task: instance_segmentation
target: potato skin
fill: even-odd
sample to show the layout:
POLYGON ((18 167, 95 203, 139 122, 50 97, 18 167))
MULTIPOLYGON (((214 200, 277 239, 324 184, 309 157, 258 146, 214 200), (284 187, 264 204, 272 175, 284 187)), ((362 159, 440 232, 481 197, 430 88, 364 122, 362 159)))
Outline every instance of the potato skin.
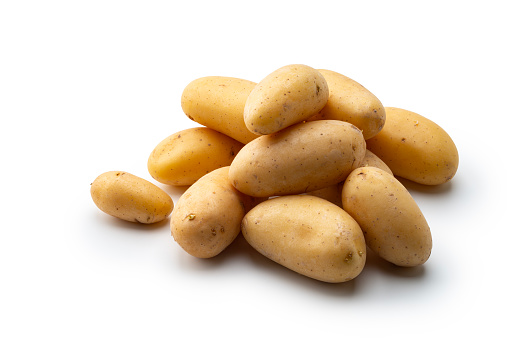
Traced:
POLYGON ((255 86, 255 82, 237 78, 217 76, 209 76, 196 79, 188 84, 183 91, 181 99, 181 105, 184 113, 191 119, 202 125, 209 127, 245 144, 259 136, 249 131, 246 126, 243 117, 245 104, 248 96, 255 86))
POLYGON ((366 258, 366 246, 363 234, 357 222, 341 208, 321 198, 305 195, 279 197, 267 200, 259 204, 246 214, 243 219, 241 228, 243 236, 251 246, 268 258, 302 275, 321 281, 332 283, 338 283, 353 279, 359 275, 364 267, 366 258))
POLYGON ((152 183, 144 179, 123 171, 109 171, 98 176, 91 185, 91 195, 94 202, 99 209, 112 216, 128 221, 149 224, 155 223, 164 220, 169 216, 173 209, 174 205, 170 196, 160 188, 152 183))
POLYGON ((215 170, 205 175, 187 189, 177 202, 171 217, 170 225, 171 233, 175 241, 190 255, 200 258, 210 258, 217 255, 230 245, 240 232, 241 221, 248 209, 255 205, 255 199, 246 196, 236 190, 230 183, 228 179, 229 167, 223 167, 215 170))
POLYGON ((386 118, 384 106, 377 97, 363 86, 354 80, 339 73, 333 71, 322 69, 317 70, 323 75, 329 87, 329 98, 326 104, 320 112, 309 120, 335 119, 351 123, 362 130, 364 138, 367 140, 380 132, 384 125, 386 118))
POLYGON ((366 243, 370 249, 384 259, 398 266, 411 267, 421 265, 427 261, 430 256, 432 247, 432 239, 430 229, 425 218, 415 201, 407 190, 395 177, 380 169, 373 167, 360 167, 350 173, 343 186, 342 197, 343 208, 357 221, 364 233, 366 243))
POLYGON ((256 197, 264 197, 304 193, 336 184, 344 180, 347 176, 363 159, 365 152, 365 141, 360 131, 354 126, 345 122, 333 120, 318 121, 296 124, 276 133, 259 137, 243 147, 232 162, 229 176, 232 184, 240 191, 248 195, 256 197))
POLYGON ((458 151, 453 141, 446 131, 432 121, 416 113, 403 109, 391 107, 386 107, 386 124, 380 133, 367 141, 367 147, 387 164, 395 175, 425 185, 439 185, 451 180, 457 172, 459 161, 458 151))
POLYGON ((252 133, 264 135, 274 133, 289 126, 305 120, 320 111, 326 104, 329 94, 328 86, 323 76, 317 70, 305 65, 295 64, 281 67, 264 78, 254 87, 247 99, 244 110, 244 119, 247 127, 252 133))
POLYGON ((148 159, 148 170, 151 176, 156 180, 165 184, 177 186, 184 186, 191 185, 204 175, 220 167, 229 166, 236 155, 244 145, 238 141, 212 129, 205 127, 198 127, 188 129, 175 133, 161 141, 153 150, 148 159))
POLYGON ((392 175, 393 175, 393 173, 389 167, 377 156, 372 152, 370 150, 366 149, 366 151, 365 156, 361 162, 358 167, 367 167, 369 166, 379 168, 387 172, 392 175))

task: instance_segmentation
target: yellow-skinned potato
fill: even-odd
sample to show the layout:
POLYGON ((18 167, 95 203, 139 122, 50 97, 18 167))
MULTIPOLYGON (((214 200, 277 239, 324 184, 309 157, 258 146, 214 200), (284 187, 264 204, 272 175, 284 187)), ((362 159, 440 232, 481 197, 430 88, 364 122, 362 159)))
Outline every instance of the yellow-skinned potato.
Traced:
POLYGON ((173 202, 170 196, 160 188, 152 183, 146 180, 126 172, 120 171, 110 171, 100 175, 95 179, 91 185, 91 195, 94 202, 99 209, 112 216, 128 221, 149 224, 161 221, 167 218, 173 210, 173 202))
POLYGON ((369 166, 379 168, 387 172, 392 175, 394 175, 393 174, 390 168, 377 156, 374 153, 367 149, 365 155, 365 156, 361 162, 358 167, 367 167, 369 166))
POLYGON ((334 120, 323 120, 296 124, 276 133, 261 136, 243 147, 232 162, 229 175, 232 184, 240 191, 250 196, 263 197, 303 193, 323 188, 343 181, 352 170, 363 160, 366 144, 360 131, 354 126, 346 122, 334 120))
POLYGON ((258 83, 251 92, 246 102, 244 112, 244 119, 247 127, 252 133, 264 135, 274 133, 289 126, 305 120, 319 112, 327 102, 329 94, 328 86, 323 76, 317 70, 305 65, 295 64, 282 67, 267 76, 258 83))
POLYGON ((444 183, 452 179, 457 171, 459 160, 458 151, 453 141, 446 131, 429 119, 410 111, 398 108, 386 107, 386 124, 380 133, 367 141, 367 147, 387 164, 395 175, 424 185, 436 185, 444 183))
POLYGON ((363 234, 357 222, 341 208, 321 198, 305 195, 296 195, 273 198, 260 203, 246 214, 242 222, 242 233, 247 242, 259 252, 268 258, 298 273, 320 281, 335 283, 347 281, 356 278, 361 272, 365 264, 366 256, 366 246, 363 234))
MULTIPOLYGON (((344 182, 340 182, 340 183, 333 185, 317 190, 306 193, 310 195, 319 197, 329 201, 341 207, 342 207, 342 191, 344 182)), ((384 162, 369 150, 366 150, 365 156, 358 166, 359 167, 366 167, 370 166, 382 169, 392 175, 392 172, 384 162)))
POLYGON ((159 143, 150 154, 148 161, 148 168, 150 175, 156 180, 167 185, 182 186, 191 185, 204 175, 220 167, 229 166, 235 156, 244 145, 238 141, 212 129, 205 127, 197 127, 184 130, 171 135, 159 143))
POLYGON ((245 144, 259 136, 249 131, 246 126, 243 117, 245 104, 248 96, 255 86, 255 82, 237 78, 217 76, 210 76, 197 79, 189 83, 183 91, 181 99, 181 104, 183 111, 191 120, 220 132, 245 144))
POLYGON ((380 169, 373 167, 360 167, 351 172, 344 184, 342 192, 342 199, 343 207, 358 223, 363 231, 367 246, 382 258, 398 266, 409 267, 417 266, 426 262, 431 254, 432 240, 430 229, 420 209, 408 191, 395 177, 380 169))
POLYGON ((240 232, 241 221, 245 214, 255 203, 255 199, 244 195, 235 189, 228 180, 229 167, 224 167, 213 171, 201 178, 184 192, 177 202, 171 217, 170 227, 173 238, 188 254, 200 258, 209 258, 217 255, 230 245, 240 232))
POLYGON ((318 71, 324 76, 329 88, 329 98, 323 109, 316 115, 309 120, 335 119, 352 123, 362 131, 365 139, 369 139, 378 133, 384 125, 386 117, 384 107, 378 98, 363 86, 354 80, 334 71, 319 69, 318 71))

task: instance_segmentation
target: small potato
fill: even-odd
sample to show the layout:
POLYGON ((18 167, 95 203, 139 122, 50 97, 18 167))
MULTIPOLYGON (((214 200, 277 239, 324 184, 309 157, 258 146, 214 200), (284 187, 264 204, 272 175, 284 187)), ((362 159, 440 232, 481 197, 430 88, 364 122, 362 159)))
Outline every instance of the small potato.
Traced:
POLYGON ((297 195, 273 198, 259 204, 246 214, 242 222, 242 234, 249 244, 259 252, 268 258, 300 274, 318 280, 331 283, 338 283, 353 279, 359 275, 364 268, 366 257, 366 246, 363 234, 357 222, 341 208, 323 199, 307 195, 297 195))
POLYGON ((365 155, 365 156, 362 161, 359 165, 358 167, 367 167, 369 166, 379 168, 387 172, 392 175, 394 175, 393 174, 390 168, 377 156, 374 153, 367 149, 365 155))
POLYGON ((318 197, 326 200, 340 207, 342 207, 341 196, 343 186, 343 182, 340 182, 340 183, 322 188, 317 190, 312 191, 305 193, 304 194, 318 197))
POLYGON ((170 225, 171 233, 175 241, 190 255, 200 258, 209 258, 217 255, 230 245, 240 232, 241 221, 247 211, 256 203, 254 199, 239 192, 231 185, 228 179, 229 166, 215 170, 204 176, 186 190, 177 202, 171 217, 170 225))
POLYGON ((380 169, 373 167, 360 167, 350 173, 343 186, 342 195, 343 208, 357 221, 363 231, 368 247, 382 258, 396 265, 406 267, 417 266, 426 262, 431 254, 432 240, 430 229, 420 209, 408 191, 395 177, 380 169))
POLYGON ((334 119, 344 121, 351 123, 362 130, 364 138, 368 139, 380 132, 384 125, 386 118, 385 111, 383 106, 379 99, 363 86, 352 79, 334 71, 319 69, 318 71, 323 75, 329 87, 329 98, 323 109, 315 116, 308 120, 313 120, 334 119))
POLYGON ((245 144, 259 136, 249 131, 245 125, 243 116, 245 104, 248 96, 255 86, 257 84, 247 80, 228 77, 212 76, 197 79, 189 83, 183 91, 181 99, 181 104, 183 111, 191 120, 220 132, 228 136, 245 144))
POLYGON ((146 224, 156 223, 165 219, 169 216, 173 209, 173 202, 170 196, 159 187, 146 180, 126 172, 118 171, 110 171, 102 174, 97 177, 91 185, 91 195, 94 202, 99 209, 112 216, 128 221, 146 224))
POLYGON ((324 78, 317 70, 305 65, 296 64, 282 67, 271 73, 257 84, 251 92, 246 102, 244 112, 244 119, 247 127, 252 133, 264 135, 274 133, 289 126, 305 120, 320 111, 328 100, 329 92, 327 84, 324 78))
POLYGON ((367 141, 367 147, 387 164, 395 175, 424 185, 437 185, 442 184, 452 179, 457 171, 459 160, 458 151, 452 139, 442 128, 432 121, 414 112, 398 108, 386 107, 386 124, 380 133, 367 141))
POLYGON ((159 143, 151 153, 148 160, 148 169, 151 176, 156 180, 165 184, 177 186, 184 186, 191 185, 204 175, 218 168, 230 165, 235 156, 244 145, 238 141, 210 128, 204 127, 197 127, 184 130, 171 135, 159 143))
POLYGON ((365 142, 361 133, 356 127, 349 123, 335 120, 323 120, 296 124, 276 133, 259 137, 243 147, 232 162, 229 176, 232 184, 240 191, 248 195, 256 197, 268 197, 278 195, 299 194, 323 188, 343 181, 352 170, 363 160, 365 152, 365 142))

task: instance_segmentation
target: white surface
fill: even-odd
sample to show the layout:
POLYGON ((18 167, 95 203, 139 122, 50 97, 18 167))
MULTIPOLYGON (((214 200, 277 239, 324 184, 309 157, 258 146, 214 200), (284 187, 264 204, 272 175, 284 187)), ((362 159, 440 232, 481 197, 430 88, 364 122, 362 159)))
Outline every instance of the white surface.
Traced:
MULTIPOLYGON (((234 2, 100 1, 3 1, 0 5, 0 78, 2 213, 0 232, 0 338, 133 338, 204 337, 331 337, 378 338, 427 337, 505 334, 502 312, 506 302, 505 285, 505 171, 506 81, 505 20, 500 1, 427 1, 418 5, 403 1, 354 2, 291 2, 289 7, 274 1, 257 1, 246 7, 234 2), (201 260, 190 257, 171 238, 168 223, 148 231, 100 213, 90 198, 89 185, 101 172, 121 169, 151 180, 146 167, 147 157, 157 143, 170 134, 195 125, 181 111, 180 98, 183 88, 193 79, 209 75, 232 76, 257 81, 280 66, 297 63, 335 70, 360 82, 388 106, 397 106, 418 112, 437 122, 454 138, 460 153, 460 169, 452 182, 436 189, 408 186, 430 224, 435 245, 430 260, 420 269, 399 269, 370 257, 363 273, 354 281, 337 285, 321 283, 296 274, 258 255, 241 238, 216 259, 201 260)), ((176 201, 182 190, 164 187, 176 201)))

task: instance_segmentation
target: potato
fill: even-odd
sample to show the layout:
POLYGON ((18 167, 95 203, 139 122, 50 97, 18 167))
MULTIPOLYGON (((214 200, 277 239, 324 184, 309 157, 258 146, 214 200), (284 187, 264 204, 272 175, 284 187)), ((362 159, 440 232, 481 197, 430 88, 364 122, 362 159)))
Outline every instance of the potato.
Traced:
POLYGON ((268 75, 256 85, 247 98, 244 110, 244 119, 247 127, 252 133, 265 135, 273 133, 289 126, 305 120, 320 111, 328 101, 329 91, 325 79, 317 70, 305 65, 297 64, 282 67, 268 75))
POLYGON ((342 199, 343 207, 359 224, 364 233, 366 243, 370 249, 384 259, 396 265, 406 267, 417 266, 426 262, 431 254, 432 240, 430 229, 424 216, 415 201, 405 187, 392 175, 380 169, 373 167, 360 167, 351 172, 344 184, 342 192, 342 199))
POLYGON ((245 144, 259 136, 247 130, 243 117, 245 104, 248 96, 255 86, 256 82, 236 78, 216 76, 210 76, 197 79, 189 83, 183 91, 181 99, 181 104, 183 111, 191 120, 220 132, 228 136, 245 144))
POLYGON ((244 237, 249 244, 259 252, 268 258, 298 273, 320 281, 335 283, 351 280, 360 274, 365 264, 366 256, 366 246, 363 234, 357 222, 341 208, 321 198, 305 195, 295 195, 279 197, 267 200, 259 204, 246 214, 242 221, 241 230, 244 237))
POLYGON ((99 209, 112 216, 128 221, 146 224, 156 223, 165 219, 169 216, 173 209, 173 202, 170 196, 160 188, 152 183, 139 177, 123 171, 110 171, 100 175, 95 179, 91 185, 91 195, 94 202, 99 209))
POLYGON ((365 155, 365 156, 361 162, 358 167, 367 167, 369 166, 378 168, 382 169, 392 175, 394 175, 393 174, 390 168, 377 156, 374 153, 367 149, 365 155))
POLYGON ((190 255, 200 258, 209 258, 217 255, 230 245, 240 232, 240 227, 242 219, 248 210, 256 203, 255 199, 244 195, 235 189, 228 180, 229 167, 223 167, 206 174, 184 192, 177 202, 171 217, 170 225, 171 233, 175 241, 190 255))
POLYGON ((320 112, 309 120, 335 119, 348 122, 353 124, 361 130, 365 139, 369 139, 378 133, 384 125, 386 118, 385 111, 383 106, 379 99, 363 86, 355 81, 339 73, 333 71, 322 69, 317 70, 324 76, 329 88, 329 98, 326 104, 320 112))
POLYGON ((314 196, 324 199, 340 207, 342 207, 341 196, 341 194, 343 186, 343 182, 340 182, 340 183, 329 186, 316 190, 311 191, 303 194, 314 196))
POLYGON ((191 185, 204 175, 220 167, 229 166, 235 156, 243 146, 243 144, 234 139, 212 129, 205 127, 197 127, 184 130, 171 135, 160 142, 151 153, 148 160, 148 169, 151 176, 156 180, 165 184, 177 186, 184 186, 191 185))
POLYGON ((232 162, 229 175, 232 184, 240 191, 248 195, 256 197, 266 197, 278 195, 298 194, 323 188, 343 181, 352 170, 363 160, 365 152, 365 142, 361 133, 356 127, 349 123, 335 120, 324 120, 297 124, 276 133, 259 137, 243 147, 232 162))
POLYGON ((395 175, 424 185, 439 185, 451 180, 457 172, 459 160, 458 151, 452 139, 442 128, 432 121, 414 112, 398 108, 386 107, 386 124, 380 133, 367 141, 367 147, 387 164, 395 175))

